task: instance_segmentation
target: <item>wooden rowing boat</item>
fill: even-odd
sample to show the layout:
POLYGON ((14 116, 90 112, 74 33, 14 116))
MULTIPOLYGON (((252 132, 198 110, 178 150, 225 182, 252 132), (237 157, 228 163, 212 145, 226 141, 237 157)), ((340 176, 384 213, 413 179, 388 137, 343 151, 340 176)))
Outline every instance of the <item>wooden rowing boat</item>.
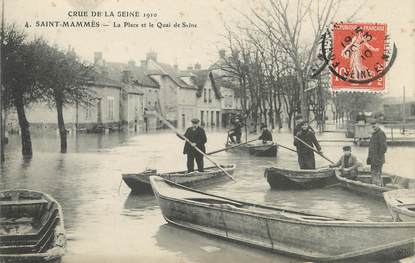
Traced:
MULTIPOLYGON (((265 144, 261 142, 262 143, 251 143, 243 145, 228 150, 231 151, 241 151, 246 152, 252 155, 260 157, 276 157, 277 155, 278 148, 277 144, 273 143, 265 143, 265 144)), ((227 142, 226 147, 231 147, 235 145, 236 144, 228 143, 227 142)))
POLYGON ((163 215, 167 222, 186 228, 227 239, 232 240, 309 260, 318 261, 331 261, 370 262, 370 260, 393 260, 408 257, 414 255, 415 241, 415 222, 371 222, 353 221, 318 215, 276 207, 248 203, 209 194, 182 186, 156 176, 151 176, 150 181, 163 215))
POLYGON ((415 180, 400 176, 383 173, 382 178, 385 185, 381 187, 373 184, 371 184, 371 178, 370 171, 368 168, 359 169, 359 174, 356 180, 352 180, 342 177, 339 171, 336 171, 336 178, 344 188, 359 194, 370 196, 383 201, 383 193, 391 190, 402 189, 411 189, 415 188, 415 180))
POLYGON ((408 189, 401 189, 397 190, 388 191, 383 193, 385 201, 392 216, 395 221, 415 221, 415 189, 410 190, 408 189))
MULTIPOLYGON (((221 170, 215 166, 204 168, 204 172, 200 172, 196 171, 189 173, 187 171, 181 171, 157 174, 157 170, 153 169, 151 170, 147 170, 141 173, 135 173, 123 174, 122 177, 125 183, 129 186, 132 191, 136 193, 143 192, 147 192, 151 191, 151 187, 149 177, 155 175, 159 176, 179 184, 182 184, 191 187, 200 187, 229 180, 228 176, 221 170)), ((224 170, 230 174, 232 174, 236 166, 237 165, 232 164, 230 165, 225 165, 221 166, 224 170)))
POLYGON ((0 262, 57 262, 64 255, 66 246, 66 241, 63 216, 61 207, 58 202, 48 195, 44 193, 27 190, 10 190, 0 192, 0 262))
POLYGON ((327 185, 336 183, 336 179, 334 170, 330 168, 326 168, 313 170, 298 170, 289 169, 278 167, 270 167, 265 169, 264 176, 267 180, 271 188, 275 189, 298 188, 306 188, 304 189, 322 187, 327 185))

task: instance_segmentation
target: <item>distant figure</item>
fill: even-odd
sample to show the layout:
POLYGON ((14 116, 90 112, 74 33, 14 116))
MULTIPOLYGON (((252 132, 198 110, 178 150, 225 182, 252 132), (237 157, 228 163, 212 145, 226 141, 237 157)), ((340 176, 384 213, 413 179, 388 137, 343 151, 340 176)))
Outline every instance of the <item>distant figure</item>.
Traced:
POLYGON ((345 177, 349 179, 354 180, 357 178, 358 174, 358 168, 360 164, 355 156, 351 154, 351 147, 349 146, 344 146, 343 149, 343 154, 337 162, 328 166, 332 168, 339 167, 343 177, 345 177))
POLYGON ((265 124, 261 124, 261 129, 262 133, 260 137, 257 139, 262 140, 263 144, 266 144, 268 142, 272 142, 273 140, 272 133, 267 129, 267 125, 265 124))
POLYGON ((359 112, 356 117, 356 122, 359 124, 365 124, 366 122, 366 117, 363 112, 359 112))
POLYGON ((195 158, 198 168, 199 173, 204 171, 203 155, 197 151, 194 147, 199 148, 202 152, 206 152, 205 145, 207 141, 206 133, 205 133, 204 129, 199 126, 199 119, 192 119, 191 121, 193 125, 187 129, 184 135, 186 138, 192 142, 192 146, 187 142, 185 143, 183 151, 184 154, 187 154, 187 167, 189 173, 194 171, 194 162, 195 158))
POLYGON ((228 135, 232 143, 241 143, 242 127, 242 125, 239 119, 235 119, 235 122, 233 128, 227 133, 230 135, 228 135))
MULTIPOLYGON (((294 138, 294 146, 296 146, 298 158, 298 162, 301 169, 315 169, 315 159, 313 150, 300 141, 294 138)), ((315 146, 318 152, 321 152, 321 148, 315 136, 314 131, 310 129, 309 125, 307 121, 301 121, 301 130, 294 135, 302 140, 312 147, 315 146)))
POLYGON ((386 136, 384 132, 379 128, 379 123, 375 120, 371 122, 373 132, 370 139, 368 154, 367 164, 371 166, 372 183, 379 186, 383 186, 382 173, 382 167, 385 161, 385 154, 387 150, 386 136))

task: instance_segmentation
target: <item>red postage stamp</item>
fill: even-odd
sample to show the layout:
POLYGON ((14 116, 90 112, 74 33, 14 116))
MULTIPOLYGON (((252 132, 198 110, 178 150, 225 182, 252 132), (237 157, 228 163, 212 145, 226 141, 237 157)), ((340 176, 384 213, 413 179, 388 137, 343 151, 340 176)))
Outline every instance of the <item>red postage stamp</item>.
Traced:
POLYGON ((340 23, 338 24, 333 24, 332 33, 332 44, 329 68, 332 73, 331 80, 331 87, 333 91, 356 91, 383 92, 385 89, 385 75, 387 71, 391 53, 388 41, 387 28, 387 24, 353 23, 340 23))

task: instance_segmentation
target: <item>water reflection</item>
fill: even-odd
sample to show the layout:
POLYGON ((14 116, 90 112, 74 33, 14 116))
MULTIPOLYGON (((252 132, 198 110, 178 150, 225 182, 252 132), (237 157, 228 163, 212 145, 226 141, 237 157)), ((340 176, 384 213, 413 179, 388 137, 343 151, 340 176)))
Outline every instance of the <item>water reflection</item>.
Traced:
MULTIPOLYGON (((138 195, 130 194, 130 190, 124 183, 118 191, 122 173, 142 171, 146 168, 155 168, 160 172, 186 169, 186 159, 182 153, 183 143, 171 132, 165 131, 160 133, 144 134, 113 133, 105 135, 87 134, 69 135, 68 140, 68 153, 64 154, 59 153, 59 137, 55 134, 32 135, 34 154, 32 161, 21 158, 20 138, 16 135, 12 135, 6 149, 6 163, 1 166, 0 189, 25 188, 42 191, 50 194, 61 203, 64 211, 65 224, 70 240, 68 244, 68 252, 64 259, 64 263, 97 261, 114 262, 134 262, 140 260, 146 262, 181 262, 179 260, 205 263, 214 261, 223 262, 288 262, 285 257, 210 237, 167 225, 152 194, 138 195)), ((201 190, 235 199, 256 203, 263 203, 317 212, 342 217, 370 220, 391 220, 387 210, 383 203, 356 195, 336 187, 303 191, 272 191, 264 177, 264 168, 274 165, 294 168, 298 167, 296 154, 280 148, 276 158, 253 158, 245 154, 222 152, 213 156, 216 162, 223 164, 237 164, 234 175, 237 181, 209 186, 201 190)), ((386 157, 385 171, 398 173, 403 176, 414 177, 415 162, 408 163, 407 156, 415 155, 415 148, 403 148, 389 147, 386 157)), ((223 148, 226 136, 226 132, 213 130, 208 132, 208 151, 223 148)), ((335 160, 341 156, 341 145, 325 143, 321 145, 326 155, 335 160)), ((280 133, 275 136, 278 142, 291 147, 293 136, 289 133, 280 133)), ((366 159, 367 148, 353 147, 353 153, 362 161, 366 159)), ((316 156, 317 166, 325 166, 328 162, 316 156)))
POLYGON ((304 261, 294 259, 270 252, 260 250, 244 245, 234 243, 204 234, 199 234, 186 229, 169 224, 165 224, 160 226, 155 236, 157 246, 158 246, 162 249, 178 254, 178 257, 183 259, 184 262, 232 262, 245 262, 249 263, 254 262, 277 262, 281 263, 290 262, 302 262, 304 261))

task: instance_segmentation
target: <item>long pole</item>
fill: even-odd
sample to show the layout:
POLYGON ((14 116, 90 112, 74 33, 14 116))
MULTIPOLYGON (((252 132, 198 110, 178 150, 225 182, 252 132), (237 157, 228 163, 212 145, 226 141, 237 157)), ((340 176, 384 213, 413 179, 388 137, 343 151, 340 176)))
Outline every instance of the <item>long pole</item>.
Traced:
POLYGON ((216 166, 230 178, 234 181, 236 182, 236 181, 230 174, 214 161, 207 155, 196 146, 194 146, 192 142, 178 131, 172 124, 159 114, 156 111, 156 114, 164 124, 165 124, 178 135, 179 135, 179 137, 183 139, 187 142, 197 151, 205 157, 216 166))
POLYGON ((295 138, 296 139, 302 143, 316 153, 328 161, 333 164, 334 163, 333 161, 329 159, 325 156, 316 150, 311 146, 301 139, 296 136, 294 136, 295 138))
POLYGON ((4 97, 3 94, 3 80, 2 75, 3 77, 3 59, 2 59, 4 32, 4 0, 2 0, 2 10, 1 27, 1 31, 0 42, 1 40, 0 47, 0 163, 3 163, 5 159, 4 158, 4 139, 5 133, 4 135, 5 130, 3 126, 4 126, 3 119, 4 97))
POLYGON ((288 150, 292 151, 293 152, 297 152, 297 151, 293 149, 283 145, 276 143, 277 145, 288 150))
POLYGON ((233 146, 227 147, 217 150, 207 153, 205 154, 210 155, 211 155, 216 153, 224 151, 235 148, 239 147, 243 145, 245 145, 251 142, 258 140, 257 138, 250 140, 243 143, 238 144, 233 146))

